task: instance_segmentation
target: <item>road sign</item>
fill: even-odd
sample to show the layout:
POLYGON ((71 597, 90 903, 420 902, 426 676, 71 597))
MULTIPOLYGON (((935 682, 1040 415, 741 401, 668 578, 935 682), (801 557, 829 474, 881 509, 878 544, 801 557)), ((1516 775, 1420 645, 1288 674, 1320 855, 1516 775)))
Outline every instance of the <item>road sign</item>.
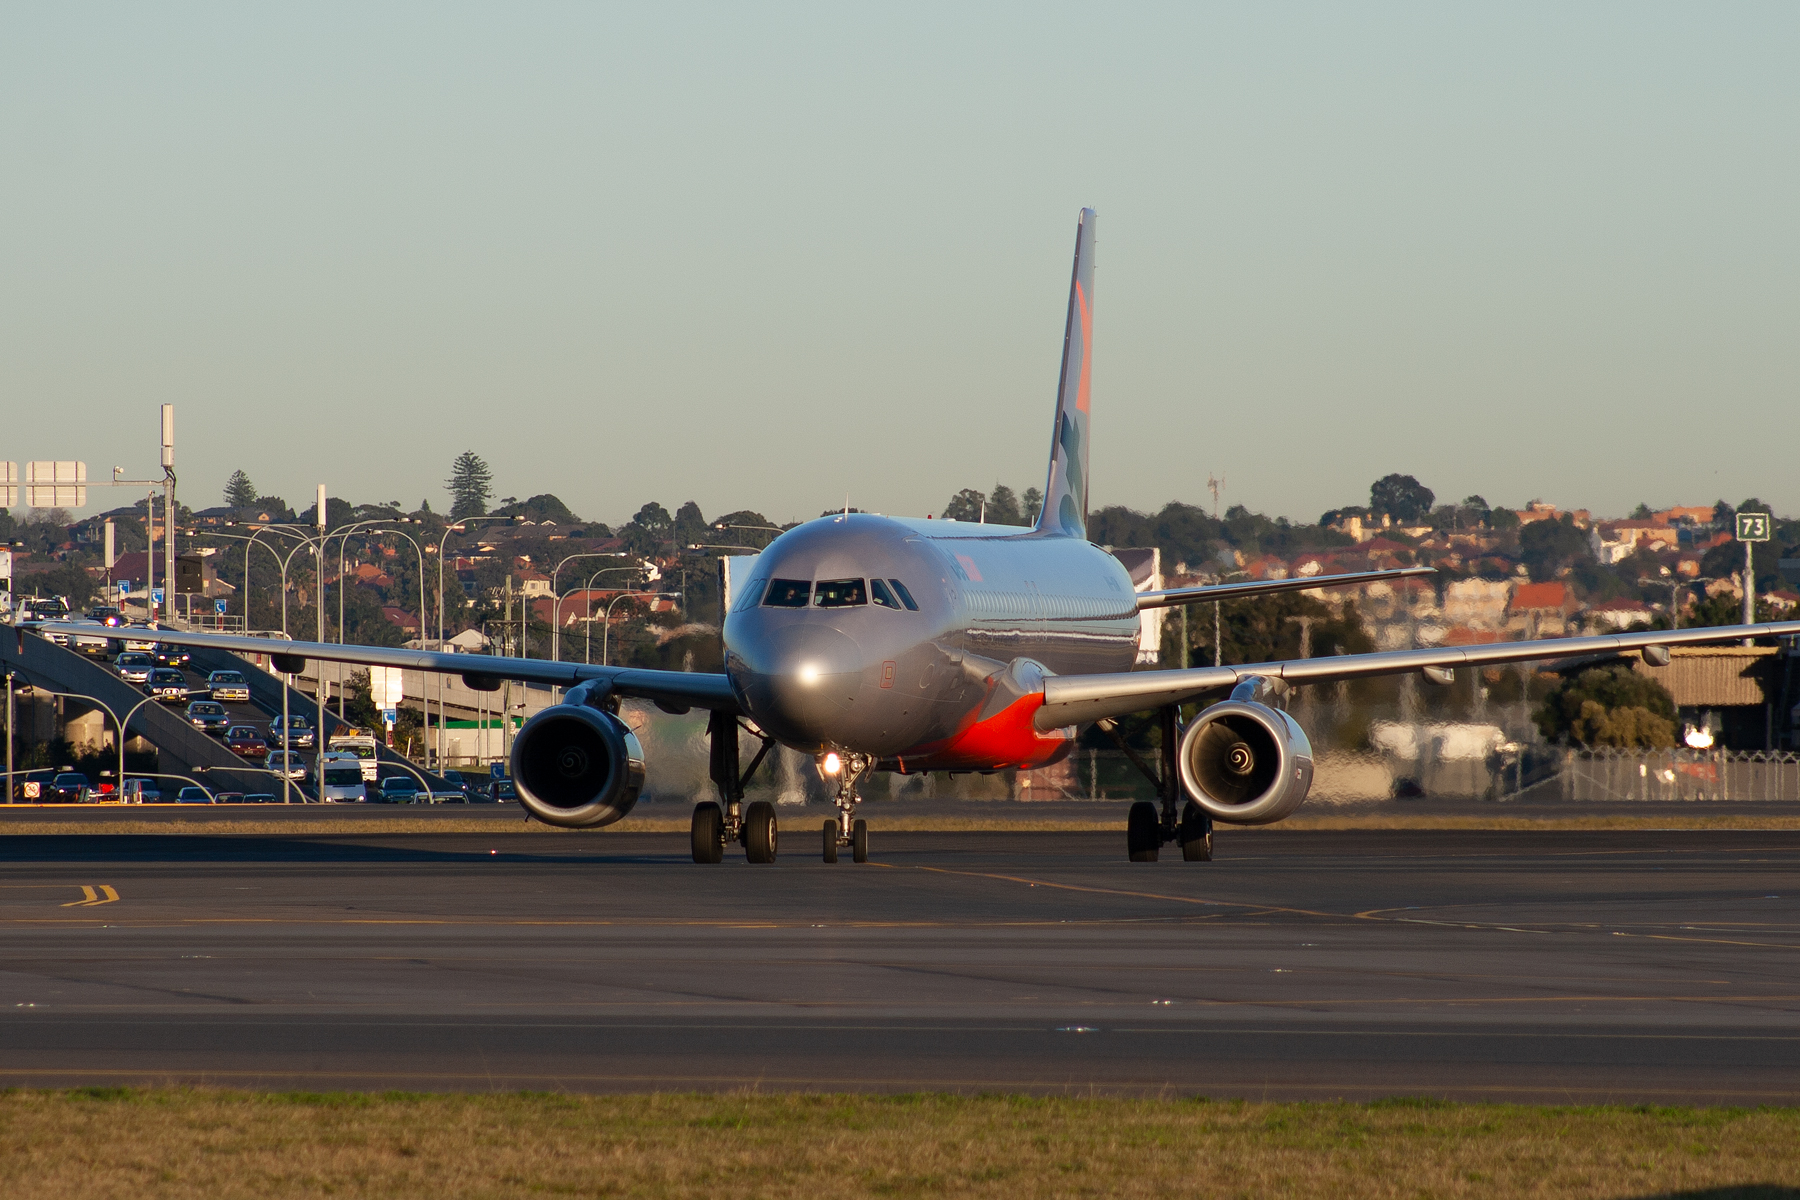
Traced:
POLYGON ((118 595, 122 597, 131 593, 133 589, 133 585, 131 581, 127 580, 119 580, 116 585, 118 595))
POLYGON ((214 602, 214 610, 216 614, 222 616, 227 614, 229 605, 227 599, 216 599, 214 602))
POLYGON ((160 587, 151 589, 151 595, 152 603, 158 606, 164 605, 164 589, 160 587))
POLYGON ((500 762, 494 762, 490 764, 490 777, 496 779, 502 779, 506 777, 506 767, 504 763, 500 762))
POLYGON ((80 508, 86 506, 86 462, 70 461, 33 461, 25 464, 25 502, 28 507, 43 508, 80 508))
POLYGON ((383 709, 383 718, 385 723, 390 726, 394 725, 397 720, 397 709, 391 708, 383 709))
POLYGON ((1736 516, 1736 539, 1745 542, 1766 542, 1771 540, 1771 519, 1769 514, 1739 512, 1736 516))

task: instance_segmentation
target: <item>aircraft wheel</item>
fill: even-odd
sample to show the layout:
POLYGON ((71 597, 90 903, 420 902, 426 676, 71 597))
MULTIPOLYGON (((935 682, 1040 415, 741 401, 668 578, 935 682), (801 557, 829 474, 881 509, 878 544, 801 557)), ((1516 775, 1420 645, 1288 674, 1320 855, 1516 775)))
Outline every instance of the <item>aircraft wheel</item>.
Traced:
POLYGON ((722 861, 724 840, 722 813, 718 803, 703 802, 695 806, 691 824, 692 860, 697 863, 718 863, 722 861))
POLYGON ((1160 821, 1157 806, 1151 802, 1141 801, 1133 804, 1129 809, 1127 837, 1129 858, 1134 862, 1157 862, 1161 838, 1160 821))
POLYGON ((866 820, 858 819, 853 824, 852 842, 853 856, 853 863, 866 863, 868 859, 868 829, 866 820))
POLYGON ((827 819, 823 826, 823 861, 829 864, 838 862, 838 824, 835 820, 827 819))
POLYGON ((778 827, 774 806, 768 801, 757 801, 749 806, 745 816, 746 849, 748 860, 752 863, 774 863, 777 857, 778 827))
POLYGON ((1212 861, 1212 840, 1211 821, 1197 805, 1190 802, 1184 806, 1178 837, 1181 844, 1184 861, 1212 861))

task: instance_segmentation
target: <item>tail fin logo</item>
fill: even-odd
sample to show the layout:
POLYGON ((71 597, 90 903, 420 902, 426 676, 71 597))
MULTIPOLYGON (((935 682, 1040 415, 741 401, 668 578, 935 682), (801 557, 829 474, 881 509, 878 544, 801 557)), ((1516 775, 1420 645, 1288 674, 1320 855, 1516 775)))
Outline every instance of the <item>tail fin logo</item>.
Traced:
POLYGON ((1081 210, 1065 328, 1065 341, 1043 511, 1039 519, 1038 530, 1073 537, 1085 537, 1090 431, 1090 394, 1095 215, 1092 209, 1081 210))

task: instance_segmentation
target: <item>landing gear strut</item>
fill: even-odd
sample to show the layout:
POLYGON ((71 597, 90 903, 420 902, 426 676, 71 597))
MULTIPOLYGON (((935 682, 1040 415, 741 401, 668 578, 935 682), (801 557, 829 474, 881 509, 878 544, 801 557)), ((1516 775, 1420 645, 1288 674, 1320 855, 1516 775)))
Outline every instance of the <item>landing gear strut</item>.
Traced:
POLYGON ((837 862, 839 846, 851 846, 853 863, 866 863, 868 859, 868 835, 867 822, 854 816, 855 809, 860 800, 858 789, 861 779, 874 767, 874 759, 868 755, 851 752, 833 752, 838 759, 837 789, 834 802, 839 811, 837 817, 826 821, 823 828, 823 861, 833 863, 837 862))
POLYGON ((1127 831, 1128 855, 1132 862, 1156 862, 1162 844, 1179 843, 1184 861, 1210 861, 1212 857, 1212 819, 1190 799, 1184 800, 1178 762, 1182 728, 1178 706, 1159 708, 1157 715, 1162 731, 1159 770, 1151 767, 1117 732, 1115 722, 1106 719, 1097 725, 1156 787, 1161 804, 1141 800, 1133 804, 1128 813, 1127 831))
POLYGON ((743 807, 744 787, 776 743, 752 726, 742 726, 763 742, 748 768, 740 776, 738 734, 740 723, 732 714, 714 711, 709 717, 710 775, 720 794, 720 802, 705 801, 696 806, 691 822, 692 856, 696 863, 721 863, 727 842, 744 844, 750 863, 774 863, 778 841, 778 825, 773 805, 763 800, 743 807))

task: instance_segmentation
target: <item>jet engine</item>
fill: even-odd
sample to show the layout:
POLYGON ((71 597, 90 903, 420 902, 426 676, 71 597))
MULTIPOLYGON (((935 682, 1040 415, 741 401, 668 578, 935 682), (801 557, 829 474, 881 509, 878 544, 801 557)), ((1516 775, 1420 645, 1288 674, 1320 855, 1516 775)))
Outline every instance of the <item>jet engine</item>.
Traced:
POLYGON ((524 725, 514 740, 511 758, 512 777, 522 804, 532 816, 548 824, 572 828, 590 828, 610 824, 624 817, 636 803, 646 774, 642 746, 631 729, 614 714, 586 705, 562 704, 544 710, 524 725))
POLYGON ((1303 729, 1286 713, 1254 701, 1232 700, 1214 705, 1201 712, 1184 733, 1179 748, 1179 773, 1187 795, 1216 821, 1238 824, 1265 824, 1280 821, 1298 809, 1306 797, 1314 774, 1312 751, 1303 729))

